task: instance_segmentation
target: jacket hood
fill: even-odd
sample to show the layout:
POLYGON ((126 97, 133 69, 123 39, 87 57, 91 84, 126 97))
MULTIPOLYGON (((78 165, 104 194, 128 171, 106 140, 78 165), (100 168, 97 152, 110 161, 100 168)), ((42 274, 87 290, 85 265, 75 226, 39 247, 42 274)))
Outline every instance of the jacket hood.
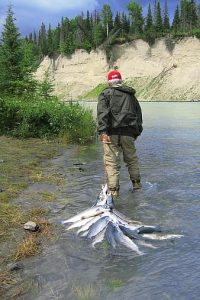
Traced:
POLYGON ((120 91, 128 93, 132 95, 135 95, 136 92, 135 89, 134 89, 131 87, 126 86, 124 85, 120 85, 122 86, 113 87, 116 89, 120 91))

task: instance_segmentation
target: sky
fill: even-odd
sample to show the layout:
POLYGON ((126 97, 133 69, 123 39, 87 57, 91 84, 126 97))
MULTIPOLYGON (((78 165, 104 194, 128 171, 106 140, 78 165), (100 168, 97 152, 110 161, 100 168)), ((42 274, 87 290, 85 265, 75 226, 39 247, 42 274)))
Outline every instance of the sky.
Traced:
MULTIPOLYGON (((20 32, 23 36, 27 35, 31 32, 35 31, 38 32, 42 22, 47 26, 51 24, 54 29, 60 21, 62 17, 72 18, 78 15, 82 12, 86 12, 88 10, 91 12, 96 9, 100 11, 104 3, 105 4, 109 4, 111 7, 113 12, 118 11, 126 11, 127 2, 128 4, 132 0, 112 0, 108 1, 104 0, 0 0, 0 32, 3 26, 9 5, 13 5, 12 6, 16 20, 16 24, 20 32)), ((168 0, 169 13, 173 18, 173 13, 177 4, 181 1, 178 0, 168 0)), ((141 0, 137 2, 139 2, 143 7, 143 11, 145 16, 148 7, 149 1, 153 7, 154 0, 141 0)), ((162 4, 165 0, 161 0, 162 4)))

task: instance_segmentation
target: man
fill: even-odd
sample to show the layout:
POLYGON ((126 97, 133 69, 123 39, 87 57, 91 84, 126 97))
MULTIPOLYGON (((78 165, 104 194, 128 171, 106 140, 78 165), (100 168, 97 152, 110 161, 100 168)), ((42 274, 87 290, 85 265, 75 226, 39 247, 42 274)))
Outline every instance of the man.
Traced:
POLYGON ((135 96, 135 90, 129 86, 122 85, 122 79, 121 74, 117 71, 112 71, 108 73, 108 87, 99 95, 97 109, 98 131, 103 145, 105 169, 107 174, 108 186, 113 196, 118 196, 120 187, 119 183, 120 169, 120 152, 123 152, 123 159, 127 166, 134 190, 141 188, 141 180, 137 155, 136 156, 135 140, 141 133, 143 129, 142 126, 142 115, 141 108, 138 101, 135 96))

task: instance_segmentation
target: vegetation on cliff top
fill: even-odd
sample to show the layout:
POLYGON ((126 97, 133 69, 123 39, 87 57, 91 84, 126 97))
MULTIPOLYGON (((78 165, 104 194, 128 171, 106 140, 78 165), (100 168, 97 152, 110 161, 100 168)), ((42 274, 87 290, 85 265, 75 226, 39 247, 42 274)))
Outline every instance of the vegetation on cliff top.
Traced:
POLYGON ((153 5, 149 4, 146 16, 144 14, 142 5, 137 1, 130 1, 127 6, 127 11, 123 12, 116 11, 115 15, 108 4, 103 5, 101 11, 86 12, 72 19, 63 16, 56 28, 52 28, 51 23, 47 28, 43 22, 39 32, 30 33, 26 40, 33 48, 35 53, 41 59, 43 56, 56 54, 71 55, 77 49, 84 49, 90 51, 100 46, 104 48, 107 54, 108 61, 110 58, 110 49, 113 44, 128 42, 140 38, 148 42, 150 45, 154 43, 155 39, 161 37, 181 38, 187 36, 195 36, 200 37, 200 4, 193 0, 180 0, 176 7, 170 22, 168 7, 168 0, 164 0, 164 6, 161 5, 161 1, 155 0, 153 5))

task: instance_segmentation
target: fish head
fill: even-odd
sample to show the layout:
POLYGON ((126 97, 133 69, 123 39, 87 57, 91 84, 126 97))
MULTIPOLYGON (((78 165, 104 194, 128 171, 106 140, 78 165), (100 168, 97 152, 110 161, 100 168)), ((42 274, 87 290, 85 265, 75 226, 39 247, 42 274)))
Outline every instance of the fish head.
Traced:
POLYGON ((111 192, 108 192, 106 196, 106 203, 111 209, 114 208, 114 203, 113 198, 111 192))
POLYGON ((103 185, 102 184, 102 189, 100 193, 96 204, 97 206, 101 206, 105 205, 111 209, 115 208, 114 207, 114 204, 112 195, 108 188, 107 184, 103 185))
POLYGON ((107 196, 108 188, 107 184, 103 185, 102 184, 102 188, 97 200, 97 205, 102 205, 106 204, 107 196))

